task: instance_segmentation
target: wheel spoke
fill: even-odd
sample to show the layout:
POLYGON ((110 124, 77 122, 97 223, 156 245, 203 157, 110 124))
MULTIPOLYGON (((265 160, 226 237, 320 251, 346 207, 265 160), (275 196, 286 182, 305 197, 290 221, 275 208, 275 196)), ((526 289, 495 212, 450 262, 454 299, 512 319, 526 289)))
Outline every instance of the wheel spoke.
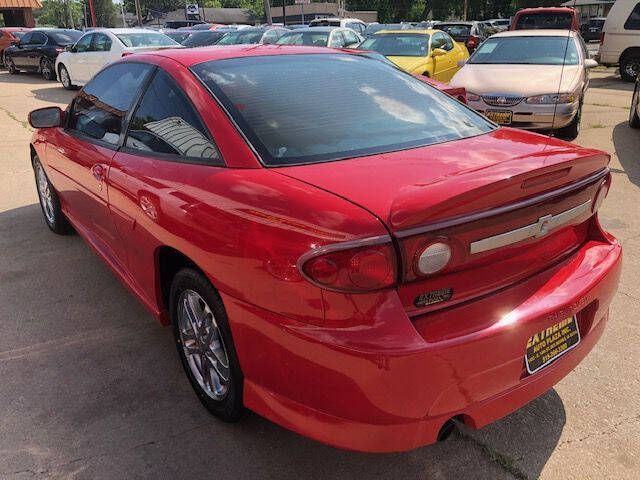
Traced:
POLYGON ((203 355, 206 363, 212 367, 220 379, 224 380, 226 383, 229 379, 229 367, 224 365, 218 360, 218 356, 214 354, 213 357, 208 352, 203 355))

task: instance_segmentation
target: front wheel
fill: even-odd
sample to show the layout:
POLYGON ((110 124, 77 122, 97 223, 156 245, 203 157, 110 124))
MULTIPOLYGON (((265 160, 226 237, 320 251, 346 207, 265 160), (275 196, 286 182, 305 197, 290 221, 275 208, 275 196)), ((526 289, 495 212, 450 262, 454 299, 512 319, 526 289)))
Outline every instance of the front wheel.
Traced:
POLYGON ((15 75, 20 73, 21 72, 17 69, 13 60, 11 57, 6 57, 5 55, 5 65, 9 73, 15 75))
POLYGON ((33 161, 33 165, 38 195, 41 207, 46 224, 52 231, 58 234, 67 234, 73 231, 71 226, 61 210, 59 198, 53 186, 50 182, 39 159, 36 156, 33 161))
POLYGON ((558 136, 566 140, 574 140, 578 135, 580 131, 581 116, 582 108, 582 103, 581 103, 571 123, 564 127, 558 130, 558 136))
POLYGON ((73 90, 75 87, 72 82, 69 74, 68 71, 65 66, 61 64, 59 67, 59 75, 60 81, 65 89, 69 90, 73 90))
POLYGON ((56 79, 54 67, 49 59, 45 57, 41 59, 40 66, 40 70, 43 77, 47 80, 54 80, 56 79))
POLYGON ((243 377, 237 357, 225 309, 217 292, 204 275, 192 268, 184 268, 175 275, 170 287, 170 312, 178 353, 187 376, 199 399, 210 412, 224 421, 238 421, 244 409, 242 401, 243 377))
POLYGON ((636 84, 633 95, 632 100, 629 116, 629 123, 630 127, 636 129, 640 128, 640 113, 638 110, 638 104, 640 100, 639 95, 640 97, 640 86, 637 81, 636 84))
POLYGON ((625 81, 630 82, 634 82, 637 76, 640 71, 640 53, 631 53, 626 55, 621 59, 620 64, 620 72, 621 78, 625 81))

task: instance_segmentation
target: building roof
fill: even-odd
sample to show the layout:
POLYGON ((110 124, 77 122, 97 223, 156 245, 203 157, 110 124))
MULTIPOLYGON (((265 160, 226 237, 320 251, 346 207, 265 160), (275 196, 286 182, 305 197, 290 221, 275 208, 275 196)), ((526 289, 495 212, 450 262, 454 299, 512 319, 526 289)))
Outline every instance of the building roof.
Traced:
POLYGON ((0 0, 0 8, 27 8, 36 9, 42 7, 42 3, 38 0, 0 0))
MULTIPOLYGON (((254 24, 259 20, 250 10, 242 8, 200 8, 200 19, 209 23, 232 24, 254 24)), ((180 9, 169 12, 162 16, 164 21, 185 21, 185 9, 180 9)))

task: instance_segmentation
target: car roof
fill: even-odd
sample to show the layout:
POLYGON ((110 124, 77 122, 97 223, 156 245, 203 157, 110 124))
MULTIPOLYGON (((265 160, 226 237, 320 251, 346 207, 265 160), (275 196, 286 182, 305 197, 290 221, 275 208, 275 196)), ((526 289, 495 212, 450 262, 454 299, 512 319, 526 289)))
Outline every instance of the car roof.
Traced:
MULTIPOLYGON (((315 27, 309 27, 304 29, 303 31, 306 32, 329 32, 338 29, 343 28, 345 27, 331 26, 319 26, 315 27)), ((300 32, 291 31, 288 33, 298 33, 300 32)))
MULTIPOLYGON (((357 54, 362 52, 355 50, 313 46, 275 45, 271 44, 267 45, 254 45, 242 44, 240 45, 217 45, 195 49, 175 48, 151 51, 135 55, 136 59, 141 59, 145 56, 154 56, 169 58, 181 64, 186 67, 209 61, 248 57, 282 55, 309 54, 357 54)), ((135 56, 125 57, 128 60, 135 56)))
POLYGON ((516 15, 524 13, 528 14, 531 13, 537 13, 558 12, 573 13, 576 11, 572 7, 568 7, 552 6, 546 7, 543 6, 539 7, 534 7, 526 8, 516 11, 516 15))
POLYGON ((575 36, 576 32, 571 30, 565 29, 532 29, 530 30, 524 29, 522 30, 516 30, 501 32, 492 35, 491 38, 502 37, 532 36, 566 36, 568 35, 575 36))
POLYGON ((435 28, 433 29, 409 29, 399 30, 401 29, 382 30, 375 32, 374 35, 385 34, 390 34, 388 33, 397 34, 432 34, 439 30, 435 28))
POLYGON ((131 33, 135 34, 138 33, 163 33, 156 30, 141 28, 100 28, 92 30, 86 33, 101 31, 104 31, 112 33, 116 35, 118 34, 131 33))
POLYGON ((481 23, 483 22, 467 21, 453 21, 449 22, 441 21, 442 22, 437 22, 435 26, 442 25, 458 25, 471 26, 475 24, 476 23, 481 23))

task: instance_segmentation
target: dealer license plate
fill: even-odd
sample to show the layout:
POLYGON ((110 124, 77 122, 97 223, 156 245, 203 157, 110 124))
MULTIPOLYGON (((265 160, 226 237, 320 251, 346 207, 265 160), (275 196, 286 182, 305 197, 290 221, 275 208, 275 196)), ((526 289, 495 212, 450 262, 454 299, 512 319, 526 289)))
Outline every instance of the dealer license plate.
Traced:
POLYGON ((531 375, 543 368, 579 344, 580 340, 580 335, 575 315, 548 327, 544 330, 535 334, 528 339, 526 348, 525 361, 527 370, 531 375))
POLYGON ((513 112, 509 111, 487 110, 485 113, 487 118, 498 124, 502 125, 506 125, 511 124, 512 120, 512 113, 513 112))

